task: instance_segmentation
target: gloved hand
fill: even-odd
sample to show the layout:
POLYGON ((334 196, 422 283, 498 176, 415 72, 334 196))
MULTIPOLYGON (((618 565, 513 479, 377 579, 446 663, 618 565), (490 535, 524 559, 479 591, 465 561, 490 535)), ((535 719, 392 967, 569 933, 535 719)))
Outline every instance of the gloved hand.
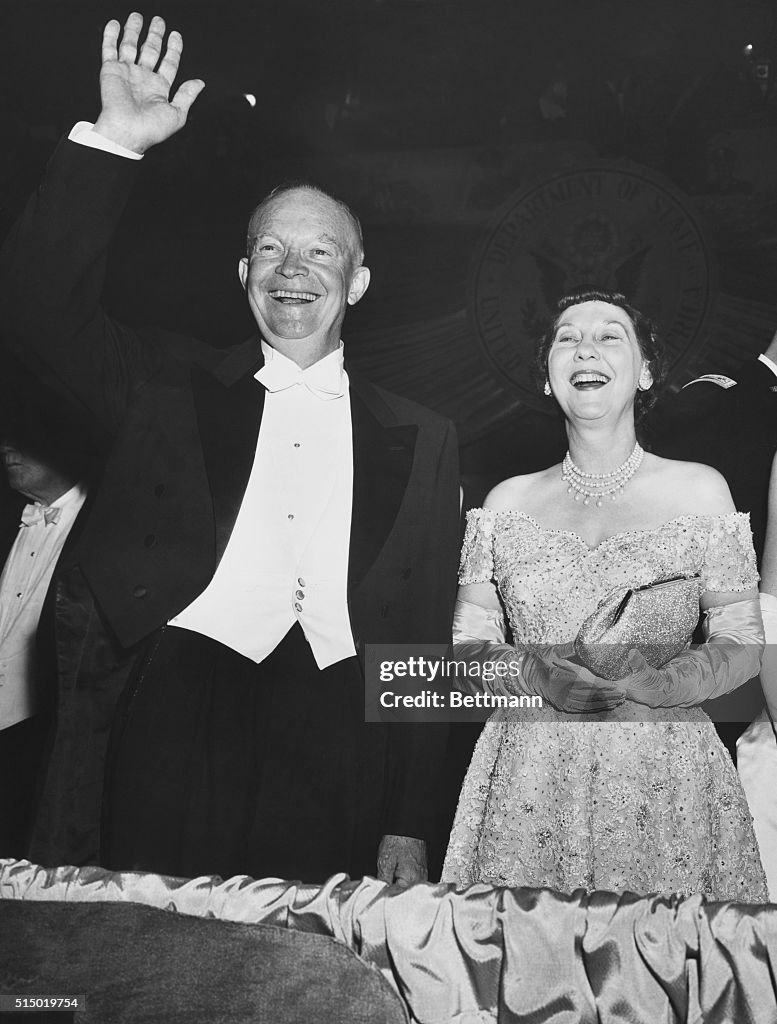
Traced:
POLYGON ((521 652, 520 671, 515 691, 513 687, 515 682, 512 676, 505 677, 504 685, 510 692, 539 694, 543 701, 562 711, 570 713, 594 713, 609 710, 625 701, 624 691, 619 684, 596 676, 582 664, 574 660, 574 642, 566 644, 532 649, 521 652))
POLYGON ((506 644, 504 620, 501 612, 458 599, 454 613, 453 648, 455 660, 492 666, 501 661, 509 669, 503 676, 493 672, 487 674, 490 679, 483 679, 483 673, 456 677, 457 688, 463 692, 473 694, 484 691, 512 695, 539 695, 545 703, 567 713, 594 713, 608 710, 622 703, 625 698, 622 688, 611 681, 600 679, 579 663, 570 660, 574 654, 574 643, 520 649, 506 644))
POLYGON ((637 650, 630 652, 629 661, 634 673, 619 683, 629 700, 652 707, 693 707, 709 699, 728 693, 759 673, 764 645, 764 631, 758 599, 750 599, 714 607, 706 611, 703 626, 706 643, 683 652, 661 668, 651 667, 637 650))

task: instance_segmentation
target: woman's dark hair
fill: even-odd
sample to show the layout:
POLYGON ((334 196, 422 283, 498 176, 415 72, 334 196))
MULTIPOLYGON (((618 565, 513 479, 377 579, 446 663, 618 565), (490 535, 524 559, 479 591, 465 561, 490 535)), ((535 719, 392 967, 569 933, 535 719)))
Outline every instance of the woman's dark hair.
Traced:
POLYGON ((559 298, 553 318, 539 341, 535 359, 535 366, 538 386, 542 390, 548 374, 548 358, 558 324, 565 310, 573 306, 592 301, 606 302, 622 309, 631 320, 642 355, 647 363, 653 379, 652 387, 645 391, 638 390, 635 397, 635 420, 639 421, 656 402, 666 375, 664 348, 658 337, 654 322, 629 303, 622 293, 590 288, 578 290, 559 298))

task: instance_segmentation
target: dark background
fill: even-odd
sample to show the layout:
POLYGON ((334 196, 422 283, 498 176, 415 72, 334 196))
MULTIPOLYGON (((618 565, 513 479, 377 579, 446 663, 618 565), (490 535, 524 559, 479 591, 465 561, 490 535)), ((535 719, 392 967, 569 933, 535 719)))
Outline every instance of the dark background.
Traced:
MULTIPOLYGON (((345 335, 351 358, 377 381, 457 419, 466 474, 477 483, 549 463, 561 443, 558 421, 527 406, 487 362, 466 312, 472 255, 495 212, 530 167, 570 166, 577 159, 631 160, 663 175, 685 194, 690 209, 704 221, 719 268, 710 334, 691 362, 676 369, 674 387, 701 371, 730 371, 765 348, 777 319, 777 4, 772 0, 422 0, 293 0, 280 4, 168 0, 158 11, 185 36, 181 77, 201 77, 208 83, 184 132, 149 155, 111 263, 107 300, 114 313, 133 322, 157 322, 191 330, 218 346, 243 339, 253 328, 236 276, 247 213, 264 192, 287 176, 308 176, 343 194, 362 215, 373 282, 365 301, 349 313, 345 335)), ((108 0, 1 0, 0 19, 4 44, 0 78, 0 233, 12 222, 58 138, 78 119, 95 119, 101 25, 129 12, 108 0)))

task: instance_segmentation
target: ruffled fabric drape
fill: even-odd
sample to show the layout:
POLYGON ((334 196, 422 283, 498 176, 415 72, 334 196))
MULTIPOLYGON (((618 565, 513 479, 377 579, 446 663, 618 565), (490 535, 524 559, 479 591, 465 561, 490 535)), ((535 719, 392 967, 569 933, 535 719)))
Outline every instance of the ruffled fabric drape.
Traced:
POLYGON ((412 1020, 421 1024, 561 1024, 627 1021, 631 1024, 698 1021, 766 1024, 777 1019, 777 907, 705 902, 702 897, 642 897, 580 890, 568 896, 546 890, 422 884, 404 891, 369 878, 356 882, 337 874, 321 887, 274 879, 255 881, 241 875, 224 882, 212 876, 186 880, 139 873, 111 873, 99 868, 41 868, 24 861, 0 861, 0 899, 48 901, 135 902, 182 914, 285 927, 334 937, 381 971, 405 999, 412 1020))

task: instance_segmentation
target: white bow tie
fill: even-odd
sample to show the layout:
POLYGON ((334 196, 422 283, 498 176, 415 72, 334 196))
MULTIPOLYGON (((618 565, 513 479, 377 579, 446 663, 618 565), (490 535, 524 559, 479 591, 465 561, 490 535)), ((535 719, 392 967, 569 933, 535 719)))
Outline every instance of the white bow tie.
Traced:
POLYGON ((47 526, 57 524, 60 518, 62 510, 61 508, 44 506, 40 504, 28 504, 23 509, 21 515, 21 526, 29 526, 43 524, 47 526))
POLYGON ((299 384, 306 387, 321 400, 331 400, 342 396, 345 392, 345 382, 341 362, 326 358, 304 369, 287 359, 274 358, 265 362, 263 367, 255 374, 256 379, 271 393, 282 391, 299 384))

